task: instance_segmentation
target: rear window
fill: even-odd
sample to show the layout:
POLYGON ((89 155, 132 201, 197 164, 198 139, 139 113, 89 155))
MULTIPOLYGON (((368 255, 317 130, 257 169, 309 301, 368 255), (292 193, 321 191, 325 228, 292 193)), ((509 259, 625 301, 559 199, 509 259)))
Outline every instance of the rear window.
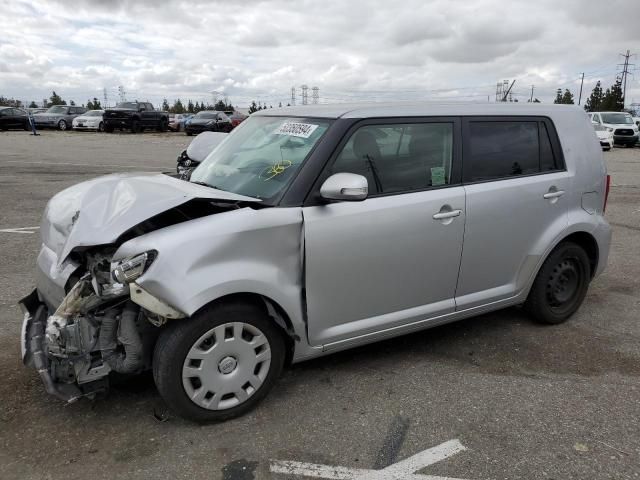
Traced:
POLYGON ((544 122, 533 120, 529 121, 469 121, 467 132, 466 145, 464 156, 465 176, 466 181, 481 181, 529 175, 558 170, 559 164, 553 150, 548 130, 544 122))

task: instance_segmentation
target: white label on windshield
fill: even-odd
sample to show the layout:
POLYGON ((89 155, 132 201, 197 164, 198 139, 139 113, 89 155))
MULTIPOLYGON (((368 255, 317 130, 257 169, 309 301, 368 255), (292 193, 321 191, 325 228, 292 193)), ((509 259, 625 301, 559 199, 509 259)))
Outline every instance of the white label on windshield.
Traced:
POLYGON ((273 134, 294 136, 304 138, 309 138, 312 133, 318 128, 318 125, 302 123, 292 122, 284 122, 273 134))

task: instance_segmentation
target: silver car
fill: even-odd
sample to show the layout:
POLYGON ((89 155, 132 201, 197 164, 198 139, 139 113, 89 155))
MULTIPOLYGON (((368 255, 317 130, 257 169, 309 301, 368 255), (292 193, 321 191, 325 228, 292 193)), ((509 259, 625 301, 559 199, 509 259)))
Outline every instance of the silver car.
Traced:
POLYGON ((83 107, 60 105, 49 107, 46 112, 34 114, 33 117, 37 128, 53 128, 64 131, 70 129, 71 129, 73 120, 76 117, 87 112, 87 109, 83 107))
POLYGON ((44 213, 36 289, 21 302, 25 311, 22 339, 23 361, 36 368, 47 390, 68 403, 107 389, 110 372, 133 374, 152 368, 157 388, 168 405, 181 416, 200 422, 227 419, 252 409, 274 385, 284 365, 508 307, 522 304, 534 320, 549 324, 563 323, 581 306, 591 280, 606 267, 612 231, 604 217, 609 184, 602 152, 586 114, 579 107, 526 105, 413 105, 305 106, 256 112, 216 147, 186 181, 161 174, 119 174, 94 179, 66 189, 51 199, 44 213))

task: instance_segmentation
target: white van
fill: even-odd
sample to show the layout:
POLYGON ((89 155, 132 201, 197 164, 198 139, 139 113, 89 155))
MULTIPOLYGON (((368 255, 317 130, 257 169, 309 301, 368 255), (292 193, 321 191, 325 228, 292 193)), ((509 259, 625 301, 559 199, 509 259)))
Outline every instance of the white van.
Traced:
POLYGON ((634 124, 633 118, 629 113, 623 112, 594 112, 589 113, 592 123, 604 126, 612 131, 614 135, 614 143, 619 145, 634 146, 638 140, 639 135, 638 130, 638 126, 634 124))

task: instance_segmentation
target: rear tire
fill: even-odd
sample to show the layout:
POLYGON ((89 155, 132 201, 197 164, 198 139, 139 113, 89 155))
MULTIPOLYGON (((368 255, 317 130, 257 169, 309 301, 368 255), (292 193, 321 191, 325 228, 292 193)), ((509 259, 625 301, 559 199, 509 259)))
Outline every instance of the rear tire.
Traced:
POLYGON ((285 358, 285 344, 283 333, 266 313, 256 306, 239 303, 218 304, 204 309, 188 319, 174 321, 162 331, 155 346, 153 362, 153 375, 158 390, 169 407, 180 416, 199 423, 221 421, 239 416, 254 408, 267 394, 274 385, 282 370, 285 358))
POLYGON ((560 324, 567 320, 578 310, 586 295, 591 277, 591 269, 589 259, 583 248, 572 242, 567 241, 559 244, 546 259, 538 273, 524 306, 529 315, 537 322, 548 324, 560 324))

